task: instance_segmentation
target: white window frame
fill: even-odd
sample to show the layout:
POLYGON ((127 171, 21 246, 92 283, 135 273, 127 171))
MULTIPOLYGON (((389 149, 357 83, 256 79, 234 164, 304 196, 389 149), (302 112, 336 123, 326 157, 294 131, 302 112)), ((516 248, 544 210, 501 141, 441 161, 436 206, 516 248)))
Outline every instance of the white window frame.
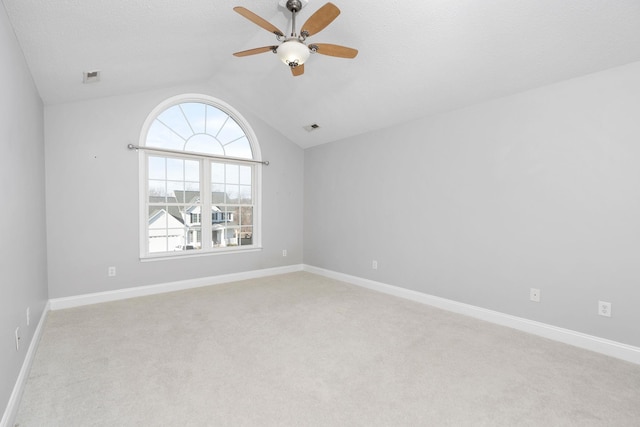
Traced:
MULTIPOLYGON (((262 166, 262 157, 257 137, 248 123, 237 110, 223 101, 207 95, 190 93, 174 96, 160 103, 149 113, 143 125, 140 133, 139 146, 144 149, 139 150, 139 241, 140 259, 144 261, 151 260, 174 259, 222 254, 258 251, 262 249, 262 166), (157 156, 169 158, 182 158, 200 161, 200 191, 203 196, 201 203, 211 205, 211 195, 210 186, 211 182, 210 165, 212 161, 233 164, 243 164, 242 160, 235 158, 223 159, 211 159, 208 155, 189 152, 177 152, 171 155, 165 151, 154 151, 152 147, 146 147, 146 141, 149 130, 157 117, 166 110, 176 105, 190 102, 207 104, 228 114, 243 130, 251 147, 253 158, 250 159, 253 166, 252 182, 253 210, 252 245, 203 248, 196 250, 150 253, 149 248, 147 199, 148 195, 148 156, 157 156)), ((202 226, 201 232, 211 234, 211 224, 206 225, 201 222, 202 226)))

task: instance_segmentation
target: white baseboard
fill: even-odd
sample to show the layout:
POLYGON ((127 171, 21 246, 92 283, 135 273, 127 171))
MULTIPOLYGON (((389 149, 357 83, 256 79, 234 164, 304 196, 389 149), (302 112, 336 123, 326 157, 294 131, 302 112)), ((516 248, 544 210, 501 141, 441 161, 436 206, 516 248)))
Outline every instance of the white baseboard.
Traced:
POLYGON ((294 272, 303 270, 303 266, 299 264, 288 266, 280 267, 214 276, 171 282, 161 284, 127 288, 117 290, 66 297, 50 299, 49 303, 52 310, 57 310, 87 305, 138 297, 195 288, 231 282, 294 272))
POLYGON ((519 330, 553 340, 620 359, 640 365, 640 348, 610 340, 530 320, 435 296, 370 280, 308 265, 303 265, 304 271, 335 279, 373 290, 403 298, 504 326, 519 330))
POLYGON ((6 409, 0 422, 0 427, 12 427, 16 416, 24 389, 41 336, 44 324, 48 313, 50 309, 50 305, 48 301, 44 308, 41 316, 32 338, 20 371, 9 400, 6 409))

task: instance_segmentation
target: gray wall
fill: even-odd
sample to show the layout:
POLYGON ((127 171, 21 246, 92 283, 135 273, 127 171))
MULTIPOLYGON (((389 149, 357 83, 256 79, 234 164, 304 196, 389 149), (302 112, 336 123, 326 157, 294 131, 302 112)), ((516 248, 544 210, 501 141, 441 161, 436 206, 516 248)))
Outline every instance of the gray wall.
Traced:
POLYGON ((402 287, 634 345, 640 347, 640 309, 640 62, 418 121, 306 150, 305 155, 304 263, 402 287), (611 301, 613 317, 607 319, 596 314, 598 300, 611 301), (541 303, 529 302, 530 287, 541 288, 541 303), (371 270, 374 258, 379 264, 378 270, 371 270))
POLYGON ((2 202, 0 212, 0 234, 2 241, 0 248, 0 415, 4 412, 47 299, 44 166, 43 108, 20 48, 16 40, 2 4, 0 3, 0 182, 2 186, 2 202), (16 351, 14 333, 16 327, 20 327, 22 337, 20 350, 16 351), (26 308, 31 308, 31 324, 26 326, 26 308))
POLYGON ((219 90, 212 90, 210 84, 166 89, 143 93, 45 107, 47 182, 47 227, 49 263, 49 290, 51 298, 69 296, 296 264, 302 263, 303 150, 275 131, 219 90), (258 138, 263 158, 272 164, 263 168, 262 198, 263 251, 240 253, 146 262, 139 261, 138 154, 125 148, 128 143, 138 144, 143 123, 152 109, 165 99, 182 93, 202 93, 219 98, 236 108, 251 125, 258 138), (106 277, 109 265, 117 268, 117 277, 106 277), (282 249, 288 250, 288 257, 282 257, 282 249))

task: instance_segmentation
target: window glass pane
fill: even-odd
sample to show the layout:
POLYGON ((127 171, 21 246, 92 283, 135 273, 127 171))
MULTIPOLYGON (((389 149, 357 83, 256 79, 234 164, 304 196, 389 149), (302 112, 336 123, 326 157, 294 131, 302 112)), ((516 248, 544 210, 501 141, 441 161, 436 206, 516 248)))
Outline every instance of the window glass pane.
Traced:
MULTIPOLYGON (((185 191, 190 192, 195 192, 198 194, 199 194, 200 188, 200 186, 198 182, 185 182, 185 191)), ((188 200, 192 200, 194 199, 188 198, 186 199, 188 200)))
POLYGON ((217 136, 218 140, 224 145, 234 141, 244 136, 244 132, 240 126, 230 117, 226 122, 221 130, 217 136))
POLYGON ((226 245, 229 246, 238 246, 240 242, 239 235, 240 235, 240 231, 239 227, 228 227, 225 231, 226 241, 226 245))
POLYGON ((186 231, 184 227, 180 228, 169 228, 167 231, 167 250, 170 251, 183 250, 182 248, 187 245, 187 235, 186 231))
POLYGON ((239 203, 244 204, 251 204, 252 202, 251 186, 241 186, 239 187, 240 191, 240 198, 239 203))
POLYGON ((212 231, 212 247, 220 247, 237 246, 239 241, 238 237, 239 233, 239 227, 230 227, 226 225, 219 225, 215 225, 212 231))
POLYGON ((225 200, 224 185, 220 184, 213 184, 212 187, 212 195, 211 193, 212 204, 221 204, 225 202, 225 200))
POLYGON ((220 131, 229 117, 226 113, 214 107, 208 105, 206 108, 206 133, 213 136, 217 136, 220 131))
POLYGON ((195 134, 201 133, 205 133, 205 116, 206 104, 198 103, 182 103, 180 105, 184 114, 186 117, 189 124, 193 130, 195 134))
POLYGON ((225 155, 224 150, 220 143, 213 136, 204 134, 197 134, 190 138, 185 145, 185 151, 189 151, 214 155, 225 155))
POLYGON ((226 203, 239 203, 239 186, 237 185, 227 185, 225 186, 226 192, 226 203))
POLYGON ((165 229, 167 226, 167 206, 151 206, 148 210, 149 213, 148 218, 148 225, 149 229, 165 229))
POLYGON ((200 224, 199 222, 201 218, 199 213, 195 213, 199 208, 191 210, 187 209, 185 212, 183 209, 182 213, 187 221, 181 230, 182 234, 182 238, 180 242, 169 248, 169 250, 174 251, 196 250, 201 249, 201 241, 200 224))
POLYGON ((218 225, 214 225, 212 231, 212 237, 211 246, 214 247, 221 247, 224 243, 224 227, 222 227, 218 225))
POLYGON ((168 218, 168 222, 169 226, 174 227, 181 227, 184 222, 183 217, 184 219, 184 207, 176 206, 167 206, 167 211, 169 215, 168 218))
POLYGON ((166 110, 158 116, 157 120, 164 124, 168 128, 178 135, 184 140, 186 140, 194 134, 185 117, 182 110, 178 104, 166 110))
POLYGON ((149 200, 151 203, 155 202, 166 201, 165 196, 166 198, 166 181, 149 180, 148 190, 149 200))
POLYGON ((240 166, 240 184, 249 185, 253 184, 252 183, 252 167, 250 166, 240 166))
POLYGON ((244 246, 245 245, 252 245, 253 243, 253 227, 249 226, 243 226, 240 230, 240 245, 244 246))
POLYGON ((168 249, 168 239, 166 233, 162 233, 161 235, 153 235, 149 236, 149 253, 166 252, 168 249))
POLYGON ((198 191, 185 191, 184 202, 188 204, 190 206, 199 205, 200 203, 200 192, 198 191))
MULTIPOLYGON (((172 208, 167 206, 150 207, 148 218, 148 244, 150 253, 163 252, 170 250, 184 240, 184 227, 181 221, 171 214, 172 208)), ((179 215, 179 211, 173 213, 179 215)))
POLYGON ((186 203, 184 191, 184 182, 167 181, 167 190, 168 194, 167 199, 168 202, 177 203, 186 203))
POLYGON ((163 124, 157 121, 154 121, 151 126, 147 135, 145 144, 146 146, 169 149, 176 150, 183 150, 185 140, 170 130, 163 124))
POLYGON ((166 179, 165 158, 159 157, 150 156, 148 160, 148 174, 150 179, 166 179))
POLYGON ((243 225, 253 225, 253 207, 241 207, 240 210, 240 224, 243 225))
POLYGON ((184 180, 184 160, 180 159, 175 159, 169 158, 166 160, 167 164, 167 178, 170 180, 184 180))
POLYGON ((185 212, 185 207, 170 206, 166 205, 164 206, 150 206, 148 210, 148 244, 150 253, 164 252, 178 250, 183 250, 183 246, 188 244, 194 246, 196 244, 192 240, 192 234, 188 227, 186 227, 183 218, 188 217, 185 212))
POLYGON ((221 163, 213 163, 212 161, 211 166, 211 182, 214 183, 224 183, 225 181, 225 165, 221 163))
POLYGON ((216 207, 212 212, 212 223, 213 225, 220 224, 225 222, 225 214, 223 211, 216 207))
POLYGON ((240 220, 239 215, 239 207, 225 207, 224 211, 225 209, 226 223, 229 225, 238 225, 240 220))
POLYGON ((185 160, 185 180, 190 181, 199 182, 200 178, 200 174, 199 169, 200 162, 193 160, 185 160))
POLYGON ((225 176, 227 185, 228 184, 238 184, 239 182, 239 167, 240 166, 236 165, 227 164, 226 167, 226 172, 225 176))
POLYGON ((247 158, 251 159, 253 157, 250 145, 246 137, 243 137, 228 144, 224 145, 225 155, 234 157, 243 158, 247 158))

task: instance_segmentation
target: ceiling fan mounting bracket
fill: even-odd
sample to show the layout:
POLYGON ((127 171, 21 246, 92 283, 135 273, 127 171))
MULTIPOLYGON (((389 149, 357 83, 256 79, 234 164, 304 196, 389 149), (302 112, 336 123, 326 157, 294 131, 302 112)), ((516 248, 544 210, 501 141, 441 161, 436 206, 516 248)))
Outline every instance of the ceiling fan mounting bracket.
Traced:
POLYGON ((293 12, 297 12, 301 10, 302 8, 302 4, 301 0, 287 0, 286 6, 289 11, 293 12))

